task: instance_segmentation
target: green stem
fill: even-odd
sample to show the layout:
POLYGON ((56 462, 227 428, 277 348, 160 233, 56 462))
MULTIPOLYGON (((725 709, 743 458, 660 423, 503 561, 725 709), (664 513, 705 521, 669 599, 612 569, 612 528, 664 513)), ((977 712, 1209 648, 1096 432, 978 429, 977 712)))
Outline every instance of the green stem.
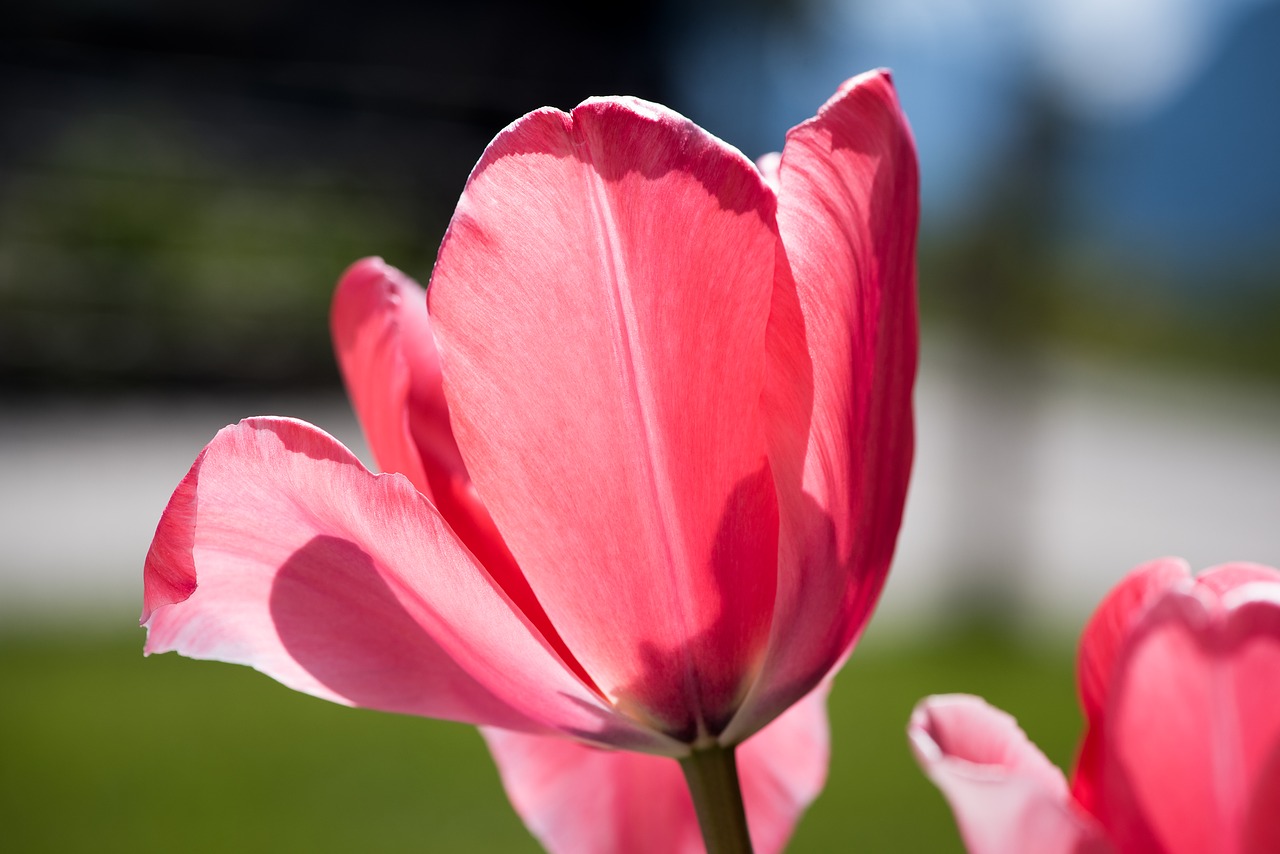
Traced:
POLYGON ((686 757, 679 760, 693 801, 708 854, 753 854, 751 846, 733 749, 713 745, 707 748, 695 749, 686 757))

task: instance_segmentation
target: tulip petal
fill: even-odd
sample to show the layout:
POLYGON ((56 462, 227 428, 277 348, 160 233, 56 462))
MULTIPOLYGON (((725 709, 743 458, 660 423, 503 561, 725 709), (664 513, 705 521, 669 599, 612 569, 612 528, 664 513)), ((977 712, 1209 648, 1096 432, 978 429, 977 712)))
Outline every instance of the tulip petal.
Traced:
POLYGON ((1250 583, 1230 590, 1220 600, 1210 584, 1189 592, 1170 591, 1153 607, 1132 636, 1118 659, 1107 711, 1107 740, 1099 816, 1117 843, 1126 850, 1187 854, 1210 850, 1239 851, 1245 837, 1255 788, 1269 773, 1265 765, 1280 742, 1280 704, 1275 701, 1275 674, 1280 671, 1280 583, 1250 583))
POLYGON ((799 819, 821 792, 826 783, 830 750, 830 735, 827 713, 827 698, 831 682, 823 682, 809 694, 737 748, 737 758, 748 822, 755 850, 761 854, 783 850, 791 836, 799 819))
POLYGON ((404 474, 423 493, 431 498, 434 492, 423 458, 430 457, 438 474, 463 471, 461 458, 452 437, 440 377, 440 370, 426 309, 425 291, 407 276, 377 258, 365 258, 351 266, 341 278, 332 303, 330 323, 337 358, 348 393, 380 470, 404 474), (414 435, 419 432, 426 440, 420 446, 414 435))
POLYGON ((763 179, 768 186, 777 193, 780 187, 779 180, 781 157, 781 152, 769 152, 757 158, 756 165, 763 179))
POLYGON ((743 692, 768 630, 776 573, 777 511, 761 416, 765 332, 777 245, 773 196, 745 157, 668 110, 632 98, 587 101, 568 115, 548 108, 523 117, 493 140, 469 180, 438 257, 429 293, 455 435, 477 489, 555 627, 607 697, 685 740, 721 728, 743 692))
POLYGON ((1195 579, 1197 586, 1210 590, 1220 597, 1225 597, 1237 589, 1256 582, 1273 583, 1280 583, 1280 570, 1260 564, 1245 562, 1235 562, 1212 567, 1199 574, 1195 579))
POLYGON ((1105 708, 1116 659, 1122 647, 1145 612, 1168 590, 1178 584, 1187 584, 1191 576, 1186 562, 1176 558, 1162 558, 1137 567, 1109 592, 1090 619, 1082 633, 1077 664, 1077 683, 1086 720, 1086 732, 1081 745, 1072 779, 1072 795, 1088 812, 1097 813, 1104 809, 1099 803, 1103 755, 1106 743, 1105 708))
POLYGON ((1253 788, 1250 808, 1246 821, 1242 854, 1274 854, 1280 850, 1280 809, 1276 809, 1280 801, 1280 744, 1275 744, 1272 749, 1253 788))
POLYGON ((1078 685, 1086 716, 1091 722, 1100 715, 1104 707, 1115 661, 1121 648, 1145 612, 1168 590, 1181 582, 1186 582, 1192 577, 1187 562, 1177 558, 1163 558, 1141 565, 1132 571, 1108 593, 1089 620, 1082 634, 1078 659, 1078 685))
MULTIPOLYGON (((1264 582, 1248 581, 1226 592, 1221 600, 1227 613, 1222 642, 1225 648, 1222 655, 1230 657, 1234 694, 1231 698, 1236 718, 1246 786, 1252 790, 1252 782, 1263 776, 1263 767, 1280 746, 1280 572, 1266 567, 1255 567, 1257 577, 1266 577, 1264 582)), ((1280 813, 1280 800, 1272 802, 1280 813)))
POLYGON ((1111 850, 1097 827, 1088 817, 1074 809, 1063 774, 1029 741, 1011 716, 970 695, 943 695, 924 699, 913 712, 908 732, 917 761, 950 803, 969 854, 1100 854, 1111 850))
POLYGON ((1224 589, 1223 603, 1230 613, 1227 639, 1235 668, 1235 702, 1239 721, 1238 730, 1248 804, 1244 821, 1242 852, 1246 854, 1263 854, 1280 851, 1280 702, 1277 698, 1277 679, 1280 672, 1280 572, 1269 567, 1249 564, 1234 564, 1208 571, 1197 580, 1229 581, 1232 587, 1224 589))
POLYGON ((454 438, 442 384, 440 361, 427 311, 425 291, 406 275, 376 258, 366 258, 352 266, 341 279, 332 306, 331 325, 338 358, 350 396, 381 470, 405 474, 423 494, 427 495, 454 532, 576 674, 590 684, 590 680, 562 641, 520 570, 471 483, 454 438))
POLYGON ((887 72, 875 72, 847 81, 813 118, 789 132, 778 171, 778 221, 789 265, 779 265, 769 329, 770 370, 766 392, 773 465, 783 519, 782 555, 769 660, 752 703, 731 728, 745 735, 809 689, 843 656, 871 613, 887 573, 901 518, 913 450, 911 391, 917 364, 915 244, 918 214, 918 177, 913 142, 887 72))
POLYGON ((671 758, 624 751, 606 750, 555 737, 537 736, 486 727, 483 732, 514 808, 539 842, 553 854, 580 852, 607 852, 643 854, 662 852, 701 854, 701 832, 677 761, 671 758))
POLYGON ((661 750, 675 747, 656 736, 637 731, 573 676, 456 538, 429 502, 400 475, 372 475, 338 442, 311 425, 287 419, 253 419, 225 429, 204 450, 166 509, 146 564, 145 577, 161 579, 149 601, 147 653, 175 650, 187 656, 248 664, 295 689, 344 704, 534 731, 560 730, 614 744, 661 750))
MULTIPOLYGON (((484 732, 511 801, 533 834, 550 852, 606 852, 648 854, 652 852, 701 854, 704 850, 694 810, 678 763, 668 758, 598 749, 562 739, 484 728, 484 732)), ((782 851, 802 813, 816 797, 825 782, 829 750, 826 704, 827 686, 822 686, 737 749, 738 769, 754 850, 760 854, 782 851)))

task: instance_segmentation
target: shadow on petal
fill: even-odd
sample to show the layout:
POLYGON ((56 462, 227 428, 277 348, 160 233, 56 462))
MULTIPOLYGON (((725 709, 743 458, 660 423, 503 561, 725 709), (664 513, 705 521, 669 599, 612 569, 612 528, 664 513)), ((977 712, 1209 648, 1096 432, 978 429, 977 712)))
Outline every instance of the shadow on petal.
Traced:
POLYGON ((471 706, 478 702, 520 729, 529 724, 452 660, 412 615, 377 568, 371 556, 353 542, 333 536, 316 536, 292 554, 275 576, 270 595, 270 616, 288 654, 319 682, 357 706, 418 715, 447 718, 456 698, 465 697, 471 706))
POLYGON ((702 628, 678 645, 668 646, 646 641, 639 645, 640 676, 618 692, 619 707, 647 721, 680 742, 691 743, 703 735, 718 735, 726 728, 749 690, 765 653, 776 587, 776 575, 748 572, 759 564, 754 555, 777 553, 777 512, 772 500, 773 478, 767 461, 754 473, 740 481, 728 496, 711 550, 704 584, 714 592, 698 597, 703 613, 698 615, 702 628), (705 611, 714 601, 716 612, 712 618, 705 611))
POLYGON ((759 208, 759 170, 742 153, 669 108, 633 97, 590 98, 568 113, 549 107, 529 113, 509 126, 494 139, 471 175, 469 183, 503 157, 536 154, 561 158, 572 157, 591 168, 603 180, 617 183, 633 173, 652 181, 675 171, 695 177, 718 202, 721 209, 740 214, 754 212, 766 218, 759 208), (635 138, 647 126, 661 138, 663 156, 638 156, 639 152, 618 145, 618 141, 635 138), (726 180, 731 169, 737 172, 736 180, 726 180))

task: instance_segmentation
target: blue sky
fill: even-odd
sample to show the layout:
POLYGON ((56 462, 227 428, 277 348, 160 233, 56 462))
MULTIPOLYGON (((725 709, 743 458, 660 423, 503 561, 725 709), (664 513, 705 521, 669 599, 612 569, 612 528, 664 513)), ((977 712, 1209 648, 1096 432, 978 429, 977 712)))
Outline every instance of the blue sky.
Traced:
POLYGON ((1056 97, 1074 126, 1067 172, 1074 237, 1131 254, 1163 256, 1174 265, 1232 263, 1275 254, 1280 236, 1280 3, 1268 0, 801 0, 794 15, 709 14, 695 23, 676 55, 676 86, 690 116, 753 156, 778 147, 787 128, 808 116, 848 76, 873 66, 891 66, 920 147, 927 227, 946 228, 978 200, 1024 118, 1019 99, 1029 79, 1056 97))

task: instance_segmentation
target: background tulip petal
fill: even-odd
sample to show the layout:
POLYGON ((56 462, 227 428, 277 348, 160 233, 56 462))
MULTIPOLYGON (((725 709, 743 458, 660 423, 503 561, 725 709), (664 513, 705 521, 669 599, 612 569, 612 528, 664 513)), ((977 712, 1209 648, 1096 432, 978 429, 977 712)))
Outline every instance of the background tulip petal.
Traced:
POLYGON ((1064 777, 1026 737, 1013 718, 976 697, 961 695, 927 697, 914 710, 908 732, 918 762, 933 782, 942 790, 953 810, 969 854, 1102 854, 1111 850, 1095 824, 1085 815, 1074 810, 1064 777))
MULTIPOLYGON (((670 759, 634 753, 602 750, 562 739, 487 728, 483 730, 511 801, 533 834, 552 852, 584 852, 700 854, 705 850, 688 790, 678 764, 670 759)), ((737 749, 738 768, 754 850, 759 854, 773 854, 783 849, 804 810, 820 792, 826 776, 829 748, 826 705, 827 685, 822 686, 737 749)))
POLYGON ((1232 590, 1219 601, 1215 592, 1169 593, 1154 606, 1125 646, 1109 696, 1107 755, 1099 801, 1107 810, 1100 815, 1117 844, 1126 850, 1157 850, 1177 854, 1216 850, 1240 850, 1256 785, 1268 775, 1265 765, 1280 742, 1280 705, 1275 698, 1275 674, 1280 671, 1280 584, 1254 583, 1232 590))
POLYGON ((1239 586, 1224 593, 1223 602, 1227 610, 1223 641, 1232 666, 1234 704, 1240 743, 1241 770, 1247 803, 1244 851, 1280 851, 1280 674, 1280 571, 1255 565, 1236 565, 1226 568, 1239 586))
POLYGON ((536 731, 551 727, 624 745, 663 749, 662 739, 634 730, 567 670, 455 537, 427 500, 400 475, 371 475, 340 443, 308 424, 286 419, 255 419, 224 429, 202 453, 166 509, 145 568, 146 577, 165 578, 164 589, 190 588, 189 596, 153 608, 148 621, 147 653, 175 650, 187 656, 247 664, 296 689, 345 704, 536 731))
POLYGON ((777 249, 773 195, 744 156, 665 108, 632 99, 588 100, 570 115, 546 108, 518 120, 494 140, 472 173, 440 251, 429 294, 456 437, 476 487, 554 625, 601 689, 622 707, 683 739, 724 726, 763 651, 775 590, 778 514, 761 416, 765 336, 777 249))
POLYGON ((778 223, 789 264, 779 265, 769 329, 770 371, 766 393, 773 464, 783 519, 782 557, 770 655, 757 695, 732 730, 744 735, 811 688, 843 655, 869 617, 887 573, 901 519, 913 450, 911 391, 918 361, 915 246, 918 215, 918 177, 914 146, 887 72, 875 72, 847 81, 813 118, 790 131, 779 163, 778 223))
POLYGON ((1086 732, 1082 741, 1072 779, 1072 794, 1087 811, 1100 814, 1105 809, 1099 803, 1104 754, 1106 747, 1106 703, 1117 655, 1145 612, 1167 591, 1177 584, 1190 584, 1191 572, 1185 561, 1175 558, 1162 558, 1142 565, 1132 571, 1108 593, 1090 619, 1082 633, 1077 664, 1077 682, 1086 721, 1086 732))
POLYGON ((553 854, 596 852, 619 854, 650 854, 657 851, 678 854, 700 854, 704 850, 696 816, 678 763, 670 758, 625 751, 606 750, 555 737, 538 736, 486 727, 482 731, 498 766, 509 799, 529 830, 553 854))
POLYGON ((1177 584, 1189 582, 1191 578, 1190 568, 1185 561, 1177 558, 1163 558, 1138 566, 1108 593, 1089 620, 1081 636, 1077 673, 1079 690, 1086 715, 1091 724, 1104 708, 1116 658, 1143 615, 1161 596, 1177 584))
POLYGON ((1197 586, 1211 590, 1220 597, 1224 597, 1238 589, 1255 582, 1272 583, 1280 583, 1280 571, 1268 566, 1247 562, 1235 562, 1211 567, 1195 577, 1197 586))
POLYGON ((757 854, 766 854, 783 850, 803 812, 820 794, 826 782, 830 751, 830 734, 827 712, 828 679, 759 732, 737 748, 737 762, 753 843, 757 854))
POLYGON ((1280 744, 1276 744, 1264 761, 1261 772, 1253 787, 1250 808, 1246 818, 1242 854, 1273 854, 1280 849, 1280 811, 1276 806, 1280 801, 1280 744))

